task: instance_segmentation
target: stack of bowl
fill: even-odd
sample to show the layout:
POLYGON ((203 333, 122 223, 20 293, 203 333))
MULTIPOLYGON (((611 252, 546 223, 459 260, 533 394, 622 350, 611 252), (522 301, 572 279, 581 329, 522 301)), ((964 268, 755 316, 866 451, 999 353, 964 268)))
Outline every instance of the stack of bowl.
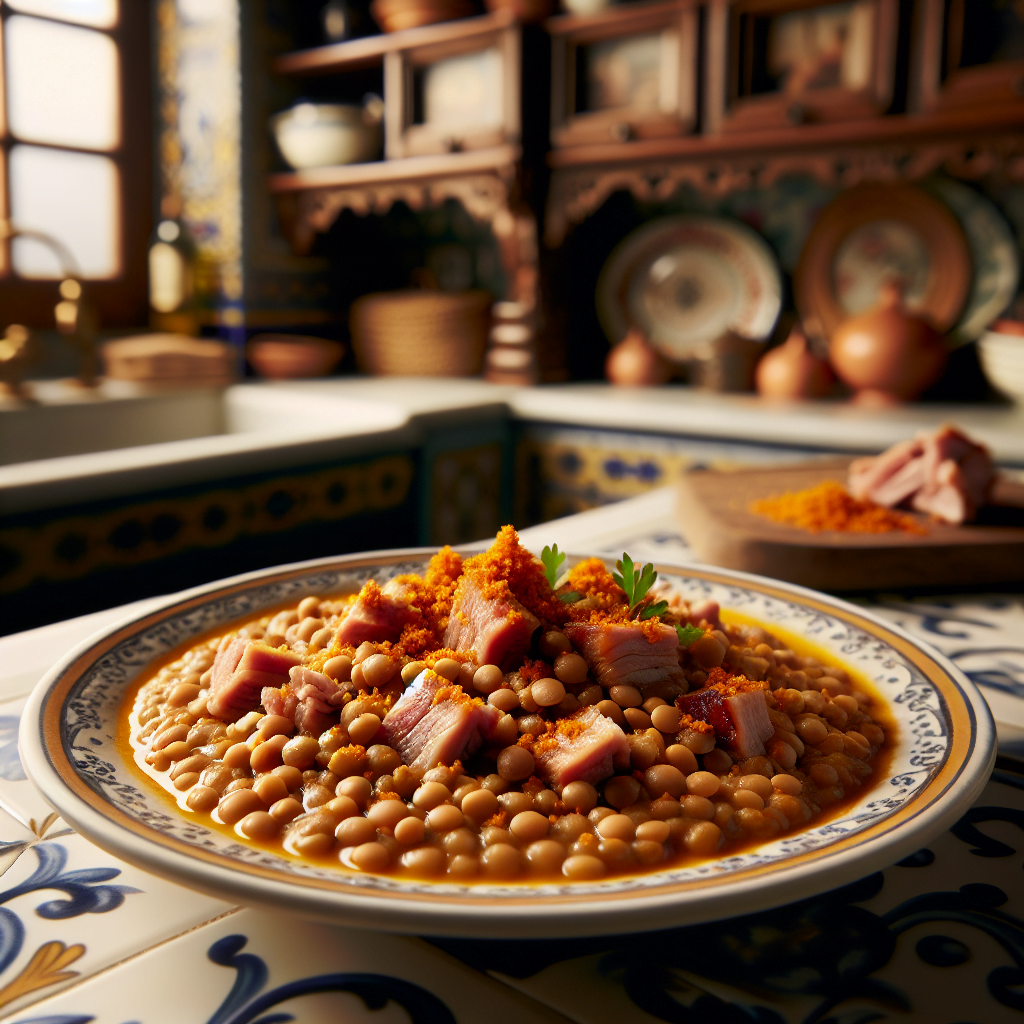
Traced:
POLYGON ((484 291, 446 292, 424 290, 366 294, 352 305, 350 320, 353 348, 360 369, 371 374, 391 376, 472 376, 480 373, 489 328, 491 297, 484 291))

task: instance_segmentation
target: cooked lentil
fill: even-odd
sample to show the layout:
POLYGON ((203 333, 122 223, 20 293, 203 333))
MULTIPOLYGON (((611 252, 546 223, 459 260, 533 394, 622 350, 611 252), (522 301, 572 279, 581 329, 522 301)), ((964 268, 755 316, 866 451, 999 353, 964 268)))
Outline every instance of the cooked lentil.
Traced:
POLYGON ((874 698, 844 670, 755 625, 722 623, 717 606, 691 606, 668 594, 669 611, 638 622, 602 564, 592 559, 573 568, 567 587, 585 596, 577 602, 560 603, 547 585, 542 569, 507 527, 489 552, 465 562, 447 548, 437 554, 423 577, 401 577, 413 609, 397 640, 339 642, 337 633, 359 599, 378 606, 388 592, 374 583, 355 596, 307 596, 294 607, 258 617, 180 653, 139 685, 126 701, 123 726, 138 764, 189 813, 250 843, 362 872, 463 881, 587 881, 720 855, 820 821, 856 794, 876 769, 889 729, 874 698), (432 674, 444 685, 434 698, 485 708, 494 717, 488 740, 448 764, 413 765, 389 730, 389 714, 404 690, 432 674), (302 718, 294 705, 262 703, 229 722, 209 712, 218 649, 238 639, 281 654, 328 689, 312 695, 296 683, 296 692, 322 717, 302 718), (485 596, 503 600, 542 624, 515 665, 477 664, 475 650, 448 649, 443 642, 463 578, 479 583, 485 596), (618 682, 576 636, 581 625, 634 629, 651 644, 662 624, 698 626, 702 637, 677 653, 678 666, 661 683, 618 682), (770 732, 757 752, 745 757, 681 698, 687 693, 762 694, 770 732), (621 757, 605 773, 561 781, 550 760, 586 731, 584 713, 622 737, 621 757), (335 684, 342 698, 331 705, 325 697, 335 684))

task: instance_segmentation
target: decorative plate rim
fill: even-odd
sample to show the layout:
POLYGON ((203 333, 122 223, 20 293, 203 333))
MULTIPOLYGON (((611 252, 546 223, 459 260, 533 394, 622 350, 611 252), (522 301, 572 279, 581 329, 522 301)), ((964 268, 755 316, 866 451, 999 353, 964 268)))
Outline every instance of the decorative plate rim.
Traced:
MULTIPOLYGON (((598 316, 607 337, 613 345, 622 339, 631 318, 625 307, 625 292, 642 256, 652 248, 658 247, 659 237, 687 227, 702 227, 722 234, 739 247, 746 248, 764 280, 770 278, 773 286, 761 300, 761 304, 772 309, 771 315, 763 314, 764 323, 771 325, 753 335, 744 335, 755 341, 765 341, 771 333, 781 311, 782 283, 777 257, 765 239, 745 222, 729 218, 702 214, 670 214, 639 226, 629 233, 615 246, 601 270, 596 289, 598 316)), ((667 358, 677 360, 683 357, 670 346, 652 335, 649 340, 667 358)), ((710 337, 694 345, 694 353, 700 345, 715 340, 710 337)), ((728 328, 737 329, 731 321, 728 328)))
POLYGON ((567 885, 540 897, 537 886, 508 886, 522 896, 500 900, 436 882, 420 886, 423 891, 364 890, 347 875, 332 884, 321 878, 286 876, 280 870, 235 860, 163 834, 123 813, 87 784, 69 756, 60 732, 70 694, 92 664, 124 641, 184 611, 251 589, 260 583, 298 581, 319 571, 380 568, 430 556, 433 548, 413 548, 324 558, 251 572, 171 595, 145 613, 136 613, 92 635, 63 657, 34 688, 23 713, 18 744, 29 775, 47 800, 77 830, 111 854, 187 886, 242 903, 269 905, 307 916, 383 931, 488 937, 565 936, 621 932, 703 922, 780 905, 852 881, 912 853, 953 823, 976 798, 990 775, 996 752, 994 722, 981 693, 950 661, 897 626, 830 595, 748 573, 668 559, 658 565, 659 571, 727 586, 732 585, 832 616, 893 648, 936 689, 946 717, 949 741, 945 758, 919 792, 889 814, 823 848, 796 853, 781 863, 759 864, 724 876, 660 883, 657 875, 638 876, 649 884, 603 892, 567 885))

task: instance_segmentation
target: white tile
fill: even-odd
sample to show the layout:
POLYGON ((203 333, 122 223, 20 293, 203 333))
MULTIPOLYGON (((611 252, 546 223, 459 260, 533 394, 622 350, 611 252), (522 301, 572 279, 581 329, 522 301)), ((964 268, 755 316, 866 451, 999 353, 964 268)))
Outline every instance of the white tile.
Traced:
POLYGON ((0 1015, 21 1009, 43 996, 220 915, 232 908, 229 904, 193 892, 142 871, 111 856, 73 832, 34 842, 30 834, 21 854, 0 878, 0 913, 8 927, 0 929, 0 964, 7 962, 0 975, 0 1015))
POLYGON ((34 835, 41 836, 51 827, 57 816, 55 811, 49 806, 27 776, 18 753, 18 729, 26 697, 0 704, 0 807, 22 822, 34 835))
POLYGON ((243 910, 196 930, 31 1008, 31 1018, 86 1013, 98 1024, 120 1024, 127 1019, 156 1024, 227 1020, 230 1015, 247 1009, 246 1020, 269 1014, 290 1013, 303 1024, 390 1024, 430 1022, 434 1024, 565 1024, 564 1017, 468 968, 420 940, 316 924, 277 913, 243 910), (319 986, 333 991, 317 992, 313 979, 331 975, 319 986), (236 983, 239 989, 232 1004, 224 1004, 236 983), (281 987, 291 985, 292 998, 281 987))

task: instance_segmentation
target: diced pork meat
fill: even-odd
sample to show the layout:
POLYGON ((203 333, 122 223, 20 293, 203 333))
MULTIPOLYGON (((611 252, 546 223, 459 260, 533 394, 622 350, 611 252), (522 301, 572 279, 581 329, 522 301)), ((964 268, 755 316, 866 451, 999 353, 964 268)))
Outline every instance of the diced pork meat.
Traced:
POLYGON ((382 725, 388 744, 400 753, 405 764, 415 769, 427 770, 440 764, 449 765, 475 751, 492 736, 502 713, 497 709, 465 694, 461 689, 426 669, 413 682, 384 718, 382 725))
POLYGON ((909 441, 901 442, 875 458, 855 460, 850 466, 848 484, 850 492, 855 498, 871 500, 887 507, 904 505, 950 523, 963 523, 973 518, 985 501, 995 473, 988 450, 972 441, 955 428, 947 425, 929 434, 921 434, 909 441))
POLYGON ((627 769, 630 762, 630 749, 623 729, 591 705, 582 709, 559 722, 554 731, 536 741, 533 748, 538 774, 558 792, 569 783, 578 780, 594 784, 611 776, 616 768, 627 769))
POLYGON ((289 673, 289 682, 281 687, 265 687, 261 694, 261 703, 268 714, 281 715, 294 721, 297 730, 302 734, 318 735, 334 723, 337 710, 343 706, 346 693, 355 689, 351 683, 339 683, 325 675, 301 666, 294 666, 289 673))
POLYGON ((278 650, 252 640, 246 641, 239 638, 229 641, 225 637, 216 654, 207 708, 210 714, 221 719, 232 721, 259 707, 263 687, 279 687, 287 681, 290 669, 299 663, 299 657, 292 652, 278 650), (237 646, 241 640, 241 651, 237 646))
POLYGON ((713 686, 679 697, 676 703, 683 713, 713 726, 717 740, 726 746, 740 759, 765 754, 765 743, 774 733, 763 690, 736 685, 723 687, 713 686))
POLYGON ((358 597, 341 622, 336 633, 336 639, 339 644, 357 647, 365 641, 381 642, 398 640, 403 628, 417 619, 421 613, 411 602, 413 592, 411 586, 392 579, 382 588, 372 579, 362 589, 358 597))
POLYGON ((215 657, 211 672, 211 690, 216 691, 222 689, 228 682, 235 671, 249 641, 245 637, 233 636, 226 636, 220 641, 215 657))
POLYGON ((631 685, 643 690, 669 683, 680 684, 685 688, 684 676, 678 660, 679 640, 674 627, 661 623, 646 622, 642 624, 572 623, 566 625, 563 630, 587 662, 600 684, 606 688, 620 684, 631 685))
POLYGON ((533 633, 540 625, 540 620, 510 594, 495 598, 485 596, 482 583, 469 575, 462 575, 457 586, 452 609, 443 644, 450 649, 472 653, 479 664, 494 664, 507 671, 518 666, 529 649, 533 633))

